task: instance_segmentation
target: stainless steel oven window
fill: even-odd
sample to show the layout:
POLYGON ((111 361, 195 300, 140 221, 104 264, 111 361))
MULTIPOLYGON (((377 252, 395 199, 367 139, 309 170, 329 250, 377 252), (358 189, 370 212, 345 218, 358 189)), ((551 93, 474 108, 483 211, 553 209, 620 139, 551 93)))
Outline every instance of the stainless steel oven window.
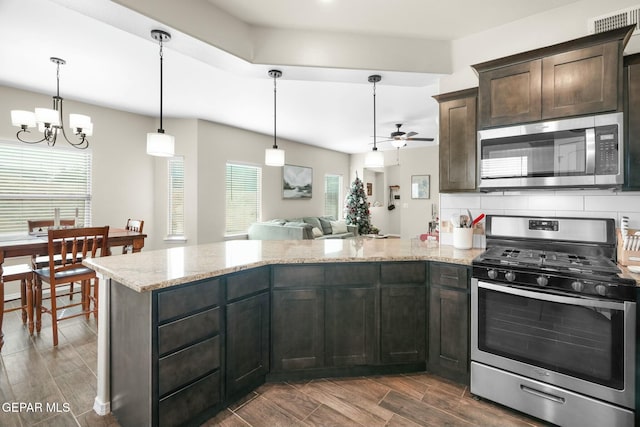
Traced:
POLYGON ((506 293, 480 287, 478 291, 478 346, 480 350, 620 390, 624 388, 624 313, 623 304, 600 301, 596 304, 588 306, 574 304, 565 299, 537 292, 537 298, 506 293))

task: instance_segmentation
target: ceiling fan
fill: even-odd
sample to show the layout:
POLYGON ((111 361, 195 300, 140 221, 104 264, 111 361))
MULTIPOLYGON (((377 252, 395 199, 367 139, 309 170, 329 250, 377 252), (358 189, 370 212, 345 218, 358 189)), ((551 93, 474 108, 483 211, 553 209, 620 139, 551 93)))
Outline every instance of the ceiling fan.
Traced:
POLYGON ((397 130, 391 133, 389 139, 384 140, 380 142, 390 141, 392 145, 396 148, 400 148, 406 146, 408 141, 434 141, 434 138, 415 138, 413 137, 419 133, 415 132, 410 132, 406 133, 400 130, 402 124, 395 124, 397 130))

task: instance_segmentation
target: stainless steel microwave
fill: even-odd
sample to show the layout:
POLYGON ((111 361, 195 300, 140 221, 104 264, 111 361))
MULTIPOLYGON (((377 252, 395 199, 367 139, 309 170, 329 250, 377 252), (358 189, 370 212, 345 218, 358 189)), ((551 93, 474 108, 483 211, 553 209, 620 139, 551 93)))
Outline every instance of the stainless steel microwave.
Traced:
POLYGON ((493 190, 514 188, 577 187, 614 187, 622 184, 624 179, 623 168, 623 113, 607 114, 566 119, 484 130, 478 131, 479 186, 481 190, 493 190))

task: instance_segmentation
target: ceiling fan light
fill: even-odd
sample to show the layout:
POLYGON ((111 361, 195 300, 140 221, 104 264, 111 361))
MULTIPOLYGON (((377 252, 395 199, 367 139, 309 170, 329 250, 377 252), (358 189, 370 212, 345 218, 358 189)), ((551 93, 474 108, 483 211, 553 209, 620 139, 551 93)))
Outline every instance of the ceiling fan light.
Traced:
POLYGON ((391 142, 392 146, 396 148, 401 148, 405 146, 406 145, 406 141, 401 139, 393 139, 391 142))
POLYGON ((285 151, 277 148, 267 148, 265 151, 265 164, 268 166, 284 166, 285 162, 285 151))
POLYGON ((174 156, 175 138, 171 135, 163 133, 147 133, 147 154, 160 157, 170 157, 174 156))
POLYGON ((365 167, 373 168, 380 167, 384 167, 384 156, 382 152, 376 150, 372 150, 366 154, 364 164, 365 167))

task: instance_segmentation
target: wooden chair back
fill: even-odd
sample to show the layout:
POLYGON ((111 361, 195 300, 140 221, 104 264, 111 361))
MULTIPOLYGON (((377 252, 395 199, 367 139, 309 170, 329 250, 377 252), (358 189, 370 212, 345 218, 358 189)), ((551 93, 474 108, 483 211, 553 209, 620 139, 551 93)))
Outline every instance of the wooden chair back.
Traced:
MULTIPOLYGON (((28 230, 31 234, 31 232, 43 231, 43 228, 47 229, 54 226, 54 219, 49 219, 47 220, 27 220, 28 226, 28 230)), ((75 227, 75 219, 60 219, 60 226, 75 227)))
POLYGON ((128 230, 142 233, 143 232, 144 220, 129 219, 127 220, 126 229, 128 230))
POLYGON ((57 276, 66 279, 62 281, 68 281, 68 275, 74 275, 74 270, 87 269, 82 264, 82 259, 89 257, 107 256, 109 226, 102 227, 92 227, 61 229, 48 229, 48 238, 49 274, 51 286, 55 285, 57 276))

